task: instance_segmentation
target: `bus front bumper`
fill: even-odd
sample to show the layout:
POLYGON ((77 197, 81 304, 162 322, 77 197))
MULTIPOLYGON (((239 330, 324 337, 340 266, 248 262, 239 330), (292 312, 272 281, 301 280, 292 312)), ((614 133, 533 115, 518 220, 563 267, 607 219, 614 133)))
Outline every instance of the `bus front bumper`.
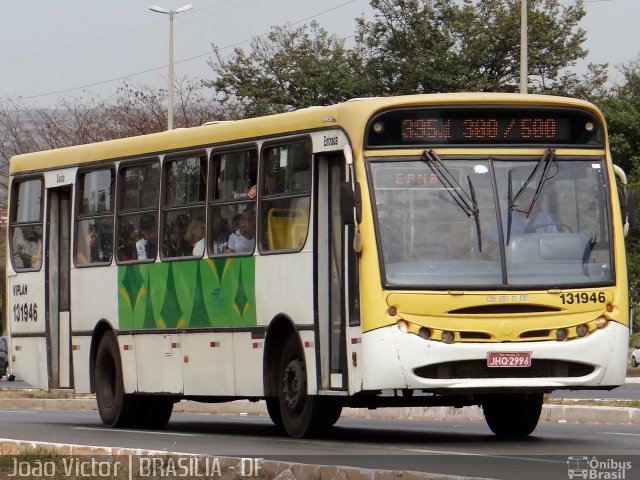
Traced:
POLYGON ((621 385, 625 379, 629 331, 627 327, 610 321, 608 326, 583 338, 567 341, 484 343, 461 342, 448 344, 438 341, 426 340, 414 334, 402 332, 394 325, 364 333, 362 339, 363 367, 363 390, 398 389, 418 389, 455 394, 456 392, 479 393, 502 389, 513 391, 551 391, 557 389, 578 389, 611 388, 621 385), (525 357, 530 356, 530 365, 518 367, 489 367, 487 360, 490 354, 504 357, 514 354, 525 357))

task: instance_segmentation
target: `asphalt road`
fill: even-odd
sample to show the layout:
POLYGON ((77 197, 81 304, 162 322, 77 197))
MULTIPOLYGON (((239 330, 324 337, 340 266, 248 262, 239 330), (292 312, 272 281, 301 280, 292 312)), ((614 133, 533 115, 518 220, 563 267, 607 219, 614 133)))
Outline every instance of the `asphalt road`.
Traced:
MULTIPOLYGON (((611 390, 557 390, 550 395, 550 398, 557 399, 595 399, 618 400, 640 400, 640 377, 629 377, 624 385, 611 390)), ((8 382, 5 377, 0 378, 0 388, 19 389, 17 390, 34 388, 25 382, 18 380, 8 382)))
POLYGON ((640 431, 636 425, 605 425, 541 423, 531 437, 518 440, 502 440, 493 436, 484 422, 446 422, 357 419, 341 419, 326 438, 310 440, 296 440, 283 436, 266 417, 246 416, 222 416, 184 413, 176 413, 164 431, 110 429, 103 427, 96 412, 81 411, 73 412, 5 410, 0 412, 1 436, 5 438, 75 444, 125 447, 209 455, 277 459, 286 462, 352 466, 365 468, 396 469, 498 479, 567 479, 567 463, 572 458, 596 458, 609 466, 618 462, 632 462, 633 468, 625 472, 625 479, 640 478, 640 431))

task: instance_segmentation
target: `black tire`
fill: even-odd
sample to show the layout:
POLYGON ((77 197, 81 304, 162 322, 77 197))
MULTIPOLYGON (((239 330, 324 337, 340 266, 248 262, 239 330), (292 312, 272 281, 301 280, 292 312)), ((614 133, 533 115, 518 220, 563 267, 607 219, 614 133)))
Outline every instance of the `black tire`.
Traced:
POLYGON ((482 404, 483 411, 487 424, 495 435, 503 437, 525 437, 532 433, 535 429, 539 420, 543 401, 543 394, 537 394, 523 395, 506 394, 502 395, 495 395, 485 398, 482 404))
POLYGON ((322 433, 338 420, 340 413, 330 407, 334 404, 327 399, 307 394, 307 377, 306 366, 302 349, 297 334, 291 333, 285 343, 281 359, 278 388, 279 392, 279 404, 283 427, 287 434, 294 438, 312 437, 322 433))
POLYGON ((6 375, 7 371, 8 362, 5 361, 0 368, 0 377, 1 377, 6 375))
POLYGON ((638 367, 638 363, 635 357, 632 356, 631 360, 631 364, 633 368, 638 367))
POLYGON ((335 425, 340 418, 342 411, 342 405, 335 402, 330 402, 329 400, 325 400, 324 405, 323 404, 324 410, 325 422, 328 427, 335 425))
POLYGON ((282 415, 280 409, 279 397, 266 397, 265 401, 268 414, 274 424, 279 428, 283 428, 283 424, 282 415))
POLYGON ((157 396, 149 395, 147 396, 138 396, 136 402, 136 407, 137 411, 135 417, 135 425, 139 428, 157 430, 162 429, 166 426, 170 419, 172 414, 174 402, 171 397, 160 395, 157 396))
POLYGON ((98 347, 96 358, 94 375, 95 381, 97 406, 102 422, 107 426, 125 428, 133 425, 136 408, 136 396, 125 394, 124 389, 120 356, 116 335, 111 331, 106 331, 103 336, 98 347))

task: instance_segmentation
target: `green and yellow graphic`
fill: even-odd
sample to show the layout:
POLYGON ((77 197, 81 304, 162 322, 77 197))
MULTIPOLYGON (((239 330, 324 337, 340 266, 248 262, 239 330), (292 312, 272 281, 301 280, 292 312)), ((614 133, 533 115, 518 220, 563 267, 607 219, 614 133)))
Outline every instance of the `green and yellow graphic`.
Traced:
POLYGON ((118 271, 119 310, 120 330, 167 328, 237 327, 256 325, 255 279, 255 261, 253 257, 225 258, 119 266, 118 271))

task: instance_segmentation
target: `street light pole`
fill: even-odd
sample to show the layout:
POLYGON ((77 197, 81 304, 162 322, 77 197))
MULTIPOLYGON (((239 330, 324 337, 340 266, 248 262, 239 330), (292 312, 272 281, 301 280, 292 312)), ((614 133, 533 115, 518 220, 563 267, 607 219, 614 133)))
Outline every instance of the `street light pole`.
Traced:
POLYGON ((527 32, 528 28, 527 7, 527 0, 521 0, 521 34, 520 57, 520 93, 527 94, 528 92, 528 45, 527 47, 528 39, 527 32))
POLYGON ((173 19, 175 14, 187 11, 193 8, 192 4, 188 4, 175 10, 170 10, 154 5, 150 7, 152 11, 169 15, 170 26, 169 29, 169 43, 168 88, 168 130, 173 130, 173 108, 174 104, 173 99, 173 85, 174 81, 173 66, 173 19))

